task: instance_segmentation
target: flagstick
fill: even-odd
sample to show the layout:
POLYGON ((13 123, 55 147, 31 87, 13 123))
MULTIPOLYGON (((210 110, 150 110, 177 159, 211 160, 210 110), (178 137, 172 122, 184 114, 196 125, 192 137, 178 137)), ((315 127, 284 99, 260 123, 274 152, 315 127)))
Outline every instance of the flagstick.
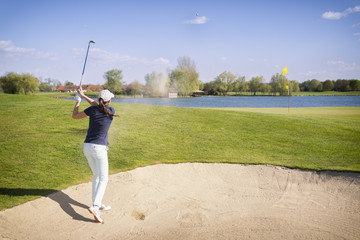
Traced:
MULTIPOLYGON (((287 79, 287 83, 286 88, 288 91, 288 114, 290 110, 289 92, 289 79, 287 79)), ((283 74, 287 74, 288 72, 288 71, 287 67, 285 67, 280 75, 281 77, 283 74)))

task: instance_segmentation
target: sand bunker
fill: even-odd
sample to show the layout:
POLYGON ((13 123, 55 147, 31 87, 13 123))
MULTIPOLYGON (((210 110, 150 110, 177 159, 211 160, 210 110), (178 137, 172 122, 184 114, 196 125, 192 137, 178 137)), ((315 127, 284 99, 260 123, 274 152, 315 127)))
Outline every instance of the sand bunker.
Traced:
POLYGON ((0 212, 0 235, 2 239, 207 239, 359 239, 360 233, 360 174, 352 173, 341 173, 292 170, 280 167, 230 164, 210 164, 188 163, 172 165, 158 165, 141 168, 111 176, 105 197, 103 202, 112 206, 112 210, 103 213, 104 224, 95 223, 87 208, 91 202, 91 183, 81 184, 8 210, 0 212))

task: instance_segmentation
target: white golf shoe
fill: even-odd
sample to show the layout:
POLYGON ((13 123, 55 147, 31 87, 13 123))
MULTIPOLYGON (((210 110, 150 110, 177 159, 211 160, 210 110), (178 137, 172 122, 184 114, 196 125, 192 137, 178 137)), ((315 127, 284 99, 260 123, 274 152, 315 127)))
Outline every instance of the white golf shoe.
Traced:
POLYGON ((98 207, 92 206, 87 210, 92 214, 93 214, 94 217, 96 221, 100 222, 98 223, 103 223, 103 221, 100 216, 101 215, 98 207))
POLYGON ((102 204, 100 208, 98 209, 101 210, 107 211, 111 209, 111 206, 107 206, 103 204, 102 204))

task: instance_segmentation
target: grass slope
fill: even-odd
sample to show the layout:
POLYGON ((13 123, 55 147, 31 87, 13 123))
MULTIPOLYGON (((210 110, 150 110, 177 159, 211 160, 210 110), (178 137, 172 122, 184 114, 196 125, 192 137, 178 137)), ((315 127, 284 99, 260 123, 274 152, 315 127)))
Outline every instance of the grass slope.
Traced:
MULTIPOLYGON (((114 119, 109 134, 110 147, 109 152, 110 172, 114 173, 143 166, 159 163, 204 162, 216 162, 281 165, 286 167, 320 170, 353 171, 360 172, 360 113, 359 108, 351 108, 352 114, 348 113, 349 108, 320 108, 310 113, 305 108, 302 112, 287 114, 283 113, 283 109, 262 110, 241 109, 200 109, 112 103, 120 117, 114 119)), ((0 148, 1 177, 0 190, 0 209, 8 208, 72 185, 91 180, 91 173, 82 151, 82 144, 87 131, 88 119, 74 120, 70 117, 75 102, 41 96, 25 96, 0 94, 2 105, 0 116, 1 125, 0 148)), ((79 109, 85 109, 89 104, 83 103, 79 109)))

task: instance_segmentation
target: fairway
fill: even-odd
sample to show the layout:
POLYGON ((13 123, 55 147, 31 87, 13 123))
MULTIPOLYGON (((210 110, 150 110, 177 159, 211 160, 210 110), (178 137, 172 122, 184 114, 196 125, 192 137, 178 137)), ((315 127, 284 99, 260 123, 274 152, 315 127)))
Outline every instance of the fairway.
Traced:
POLYGON ((207 108, 210 109, 235 111, 250 112, 258 113, 273 114, 286 114, 286 117, 293 116, 299 117, 300 116, 310 117, 325 118, 331 119, 354 120, 360 120, 360 107, 313 107, 311 108, 289 108, 291 109, 285 108, 207 108))
MULTIPOLYGON (((167 107, 118 103, 111 103, 120 117, 114 120, 109 133, 110 148, 109 153, 110 172, 114 173, 160 163, 176 163, 193 162, 216 163, 267 164, 303 169, 360 172, 360 131, 359 108, 340 108, 290 109, 290 115, 286 109, 220 109, 206 109, 167 107)), ((27 96, 0 94, 0 100, 3 105, 0 115, 1 129, 0 143, 1 183, 0 187, 1 209, 12 207, 55 191, 77 184, 90 181, 92 176, 86 160, 82 152, 82 146, 88 126, 88 120, 73 120, 71 117, 74 101, 51 98, 46 96, 27 96)), ((89 105, 85 103, 81 104, 80 111, 89 105)))

